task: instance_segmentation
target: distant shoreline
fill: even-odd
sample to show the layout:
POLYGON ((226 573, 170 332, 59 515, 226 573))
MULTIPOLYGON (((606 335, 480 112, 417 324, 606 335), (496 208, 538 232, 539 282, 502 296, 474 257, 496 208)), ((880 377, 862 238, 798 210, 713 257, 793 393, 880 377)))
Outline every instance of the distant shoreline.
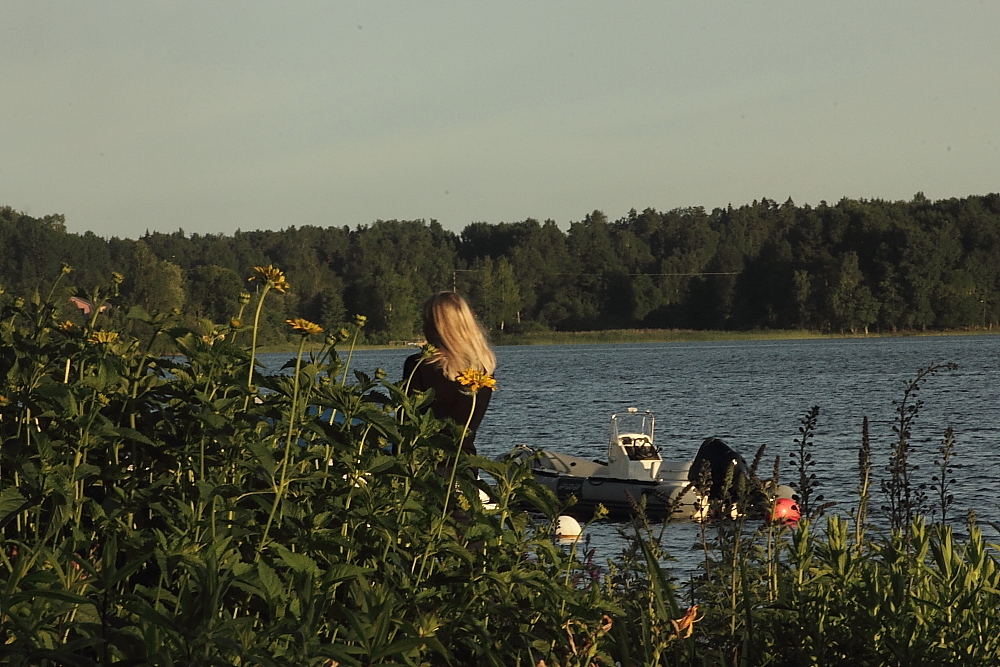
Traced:
MULTIPOLYGON (((493 336, 490 343, 495 347, 546 345, 649 343, 672 342, 705 342, 867 338, 894 338, 966 335, 999 335, 1000 329, 973 329, 883 332, 859 333, 851 334, 827 333, 805 330, 762 330, 740 331, 656 329, 621 329, 571 332, 563 331, 539 332, 493 336)), ((295 353, 298 346, 289 343, 258 347, 258 353, 295 353)), ((408 349, 415 352, 419 349, 415 346, 386 344, 382 345, 357 345, 354 350, 375 350, 408 349)), ((307 351, 321 349, 321 343, 306 347, 307 351)), ((341 355, 348 350, 347 346, 337 348, 341 355)))

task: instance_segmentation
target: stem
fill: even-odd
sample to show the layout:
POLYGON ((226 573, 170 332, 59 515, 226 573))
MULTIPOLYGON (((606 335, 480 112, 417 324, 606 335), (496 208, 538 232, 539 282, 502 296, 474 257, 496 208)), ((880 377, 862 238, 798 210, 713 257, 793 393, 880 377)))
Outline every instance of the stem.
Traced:
POLYGON ((287 474, 293 437, 297 414, 296 410, 297 406, 301 360, 307 336, 302 335, 300 339, 300 343, 297 356, 294 377, 292 403, 289 415, 289 423, 284 455, 281 466, 281 474, 278 486, 275 490, 275 497, 262 536, 255 559, 259 559, 261 553, 266 543, 269 531, 274 521, 278 507, 281 503, 287 486, 287 474))
POLYGON ((867 510, 869 499, 870 471, 871 472, 869 426, 867 416, 864 416, 862 426, 862 444, 859 454, 859 474, 860 478, 858 506, 855 521, 855 548, 860 552, 862 545, 862 540, 866 532, 867 510))
POLYGON ((472 404, 469 415, 463 428, 462 434, 459 440, 446 491, 446 494, 442 512, 437 524, 433 539, 429 541, 424 552, 420 569, 415 581, 418 583, 422 580, 432 544, 440 538, 447 515, 448 508, 452 492, 457 471, 459 456, 462 451, 462 447, 470 425, 472 417, 475 411, 476 399, 476 391, 472 395, 472 404))
POLYGON ((443 526, 443 521, 446 516, 451 495, 452 495, 454 482, 456 476, 459 459, 459 457, 462 452, 464 444, 464 439, 467 435, 475 409, 476 403, 476 394, 479 392, 472 392, 472 404, 469 415, 463 428, 462 434, 460 438, 451 471, 442 512, 442 522, 439 526, 438 533, 439 538, 441 530, 443 526))
POLYGON ((63 276, 67 273, 61 271, 60 274, 53 283, 53 284, 48 295, 43 303, 47 304, 51 307, 52 298, 58 285, 62 280, 63 276))
POLYGON ((264 300, 273 283, 269 280, 265 284, 255 310, 251 344, 251 355, 248 374, 247 387, 249 391, 252 387, 252 382, 255 365, 255 358, 258 330, 259 319, 264 300))
POLYGON ((357 338, 361 328, 355 325, 355 329, 348 355, 345 365, 341 381, 341 386, 345 386, 347 374, 356 344, 357 338))

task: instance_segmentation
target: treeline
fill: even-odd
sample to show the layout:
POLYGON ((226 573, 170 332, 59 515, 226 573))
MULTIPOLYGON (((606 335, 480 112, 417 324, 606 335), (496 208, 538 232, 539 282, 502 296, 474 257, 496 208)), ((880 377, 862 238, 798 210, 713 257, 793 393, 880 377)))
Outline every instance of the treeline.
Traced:
POLYGON ((472 223, 456 235, 433 221, 381 221, 356 227, 291 226, 281 231, 237 231, 234 235, 148 233, 137 241, 67 233, 62 214, 35 218, 0 207, 0 282, 9 296, 46 288, 64 263, 74 267, 68 281, 81 295, 116 271, 124 276, 112 312, 138 305, 150 312, 177 310, 190 321, 227 322, 239 308, 239 294, 254 287, 247 280, 254 266, 273 264, 285 271, 291 287, 264 325, 270 341, 283 337, 283 319, 300 316, 334 329, 354 313, 368 316, 367 334, 372 342, 419 338, 420 304, 430 292, 454 288, 468 297, 484 322, 495 334, 546 329, 573 330, 618 328, 769 329, 800 328, 832 332, 991 327, 1000 321, 1000 194, 931 201, 919 193, 910 201, 849 200, 809 207, 763 199, 740 207, 634 211, 613 222, 598 210, 563 231, 554 222, 472 223))

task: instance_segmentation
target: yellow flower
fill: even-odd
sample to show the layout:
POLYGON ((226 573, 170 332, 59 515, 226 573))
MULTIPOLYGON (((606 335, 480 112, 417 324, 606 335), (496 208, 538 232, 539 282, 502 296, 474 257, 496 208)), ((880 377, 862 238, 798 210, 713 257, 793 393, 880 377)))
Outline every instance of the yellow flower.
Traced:
POLYGON ((112 284, 118 284, 122 283, 124 278, 122 274, 117 272, 112 272, 111 276, 111 280, 112 284))
POLYGON ((496 382, 494 378, 483 372, 472 368, 468 368, 463 371, 456 377, 456 381, 460 384, 469 388, 470 392, 476 393, 482 388, 486 388, 492 391, 495 390, 496 382))
POLYGON ((62 263, 61 264, 61 274, 64 275, 68 274, 72 271, 72 267, 68 264, 64 262, 62 263))
POLYGON ((255 277, 259 277, 265 281, 270 283, 273 288, 280 293, 284 293, 291 287, 281 270, 269 264, 267 267, 255 266, 254 270, 257 275, 248 279, 252 281, 255 277))
POLYGON ((117 332, 107 331, 93 331, 88 338, 88 342, 96 344, 110 344, 116 341, 119 335, 117 332))
POLYGON ((323 332, 323 328, 316 324, 302 318, 286 319, 286 323, 296 332, 304 336, 318 334, 323 332))
POLYGON ((75 329, 75 324, 69 320, 66 320, 56 327, 60 330, 69 333, 75 329))
POLYGON ((671 619, 670 622, 677 637, 682 638, 686 638, 690 637, 693 631, 693 627, 694 623, 701 619, 696 619, 698 605, 693 605, 687 609, 684 615, 679 619, 671 619))
POLYGON ((356 314, 353 319, 353 323, 360 328, 365 326, 367 319, 366 315, 356 314))

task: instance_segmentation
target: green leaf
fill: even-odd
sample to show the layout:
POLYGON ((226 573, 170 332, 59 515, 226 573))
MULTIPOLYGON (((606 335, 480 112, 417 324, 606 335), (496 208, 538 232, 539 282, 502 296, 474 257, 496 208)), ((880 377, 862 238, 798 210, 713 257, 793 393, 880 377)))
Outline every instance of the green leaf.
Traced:
POLYGON ((350 564, 341 563, 332 565, 325 572, 324 580, 328 583, 334 583, 351 579, 365 576, 375 571, 371 568, 368 568, 350 564))
POLYGON ((262 441, 252 440, 247 443, 247 447, 256 460, 265 470, 269 474, 273 474, 277 467, 273 453, 273 449, 262 441))
POLYGON ((287 565, 294 571, 307 573, 313 576, 319 576, 320 571, 315 561, 308 556, 303 554, 292 552, 280 544, 273 544, 283 562, 287 565))
POLYGON ((86 479, 88 477, 100 474, 101 470, 98 466, 86 463, 82 463, 76 467, 75 471, 74 480, 78 481, 86 479))
POLYGON ((257 572, 264 590, 271 599, 281 599, 282 587, 281 581, 272 568, 262 561, 257 564, 257 572))
POLYGON ((14 594, 9 597, 9 603, 13 604, 17 602, 30 600, 38 598, 43 598, 62 601, 74 604, 86 605, 95 604, 92 600, 83 596, 60 590, 48 589, 34 589, 14 594))
POLYGON ((9 486, 0 491, 0 523, 5 518, 12 513, 20 511, 27 501, 15 486, 9 486))
POLYGON ((403 655, 423 646, 426 644, 426 639, 419 637, 407 637, 393 642, 387 646, 373 651, 370 656, 372 660, 378 660, 388 656, 403 655))

